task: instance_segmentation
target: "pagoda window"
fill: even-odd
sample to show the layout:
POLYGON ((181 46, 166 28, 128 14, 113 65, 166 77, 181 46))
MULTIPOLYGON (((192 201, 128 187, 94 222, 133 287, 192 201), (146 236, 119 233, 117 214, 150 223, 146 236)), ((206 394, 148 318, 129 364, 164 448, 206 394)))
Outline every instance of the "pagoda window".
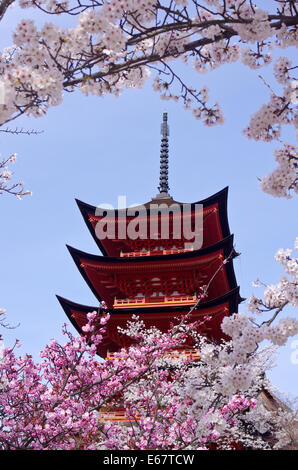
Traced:
POLYGON ((165 295, 164 293, 160 292, 153 292, 150 297, 164 297, 165 295))

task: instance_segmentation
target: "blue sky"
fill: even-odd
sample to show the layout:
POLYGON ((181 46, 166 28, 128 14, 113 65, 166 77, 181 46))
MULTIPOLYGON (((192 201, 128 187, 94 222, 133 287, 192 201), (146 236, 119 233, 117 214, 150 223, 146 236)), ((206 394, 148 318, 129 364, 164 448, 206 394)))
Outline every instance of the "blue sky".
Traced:
MULTIPOLYGON (((235 247, 242 254, 234 263, 237 279, 241 287, 241 295, 248 298, 253 291, 256 295, 259 291, 250 285, 257 277, 270 284, 277 283, 284 270, 273 259, 278 248, 292 248, 297 232, 297 200, 277 199, 263 193, 258 187, 258 178, 268 174, 275 166, 273 151, 279 144, 257 143, 246 139, 241 132, 249 118, 268 97, 268 90, 254 72, 239 63, 223 67, 205 75, 200 75, 178 63, 177 67, 186 80, 199 88, 206 84, 210 90, 210 99, 221 103, 226 119, 222 126, 207 129, 179 104, 161 101, 150 80, 142 90, 127 90, 117 100, 113 97, 85 97, 78 92, 66 94, 63 104, 50 110, 42 119, 20 119, 11 125, 45 131, 37 136, 17 136, 0 134, 0 150, 3 157, 15 152, 19 155, 14 168, 16 182, 22 180, 34 195, 21 200, 5 195, 0 196, 1 216, 1 253, 0 306, 7 310, 9 323, 20 324, 19 328, 5 332, 5 344, 11 344, 17 336, 23 345, 19 352, 28 352, 38 359, 38 352, 52 338, 63 340, 60 327, 67 319, 56 299, 55 293, 79 303, 96 305, 95 298, 78 271, 65 247, 66 243, 87 252, 98 254, 98 250, 75 203, 75 197, 89 204, 111 203, 116 207, 118 195, 126 195, 128 204, 148 202, 157 192, 159 173, 160 127, 163 112, 167 110, 170 129, 169 147, 170 163, 170 192, 174 199, 185 202, 193 202, 207 197, 229 185, 228 210, 230 227, 235 236, 235 247)), ((270 375, 273 384, 292 395, 296 394, 298 382, 298 365, 291 363, 291 339, 286 346, 280 349, 277 365, 270 375)), ((4 25, 5 36, 1 39, 1 45, 9 45, 12 27, 19 19, 29 16, 29 12, 13 9, 4 25)), ((294 143, 294 132, 285 129, 282 138, 294 143)), ((261 72, 270 81, 271 66, 261 72)), ((294 314, 289 308, 283 315, 294 314)), ((277 86, 272 78, 271 85, 277 86)))

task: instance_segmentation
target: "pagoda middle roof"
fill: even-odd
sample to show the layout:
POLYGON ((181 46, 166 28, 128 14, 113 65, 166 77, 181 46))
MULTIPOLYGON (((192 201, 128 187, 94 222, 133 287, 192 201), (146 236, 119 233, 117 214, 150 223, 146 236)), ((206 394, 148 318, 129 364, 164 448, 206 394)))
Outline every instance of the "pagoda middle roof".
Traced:
POLYGON ((68 246, 70 252, 80 272, 95 296, 100 301, 104 300, 111 308, 115 298, 126 298, 124 283, 131 285, 131 290, 135 281, 146 283, 156 277, 160 278, 164 277, 168 279, 168 283, 172 282, 173 276, 180 276, 184 279, 188 278, 192 288, 206 285, 221 265, 222 267, 216 276, 210 287, 208 298, 212 299, 224 294, 237 286, 232 260, 222 266, 223 260, 230 256, 236 256, 233 246, 233 234, 208 248, 175 254, 131 258, 103 256, 89 254, 68 246))
MULTIPOLYGON (((115 219, 115 225, 125 215, 128 223, 131 218, 128 211, 137 211, 140 207, 144 212, 148 219, 152 217, 151 208, 152 206, 161 204, 169 207, 175 205, 186 207, 188 211, 193 212, 197 210, 198 205, 203 206, 204 222, 203 247, 209 246, 230 235, 227 212, 227 207, 228 187, 225 188, 209 197, 193 203, 185 203, 176 201, 171 198, 155 198, 148 202, 140 206, 136 206, 132 208, 116 209, 113 212, 115 219)), ((104 255, 115 256, 119 256, 120 251, 135 251, 130 248, 129 240, 124 240, 110 237, 101 239, 96 235, 96 223, 105 216, 95 214, 107 214, 107 209, 96 207, 76 199, 79 208, 89 230, 98 247, 104 255)), ((150 239, 150 243, 155 242, 150 239)))

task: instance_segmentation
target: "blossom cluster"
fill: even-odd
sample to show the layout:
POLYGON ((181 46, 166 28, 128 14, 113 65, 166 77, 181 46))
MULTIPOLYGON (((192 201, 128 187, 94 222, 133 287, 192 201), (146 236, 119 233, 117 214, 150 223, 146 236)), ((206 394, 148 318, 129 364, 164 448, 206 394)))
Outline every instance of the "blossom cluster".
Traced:
MULTIPOLYGON (((248 310, 253 313, 257 314, 276 309, 282 309, 285 305, 289 304, 295 307, 298 305, 298 257, 292 257, 292 250, 279 249, 275 256, 276 261, 280 263, 289 277, 282 276, 278 284, 266 286, 264 293, 263 300, 252 295, 248 303, 248 310)), ((282 343, 282 338, 285 337, 285 330, 292 330, 294 335, 297 331, 297 324, 296 320, 289 319, 285 319, 280 322, 279 328, 269 329, 274 337, 280 337, 278 344, 282 343)), ((298 239, 295 240, 295 250, 298 251, 298 239)))
MULTIPOLYGON (((235 445, 246 448, 271 448, 260 433, 260 406, 258 397, 261 390, 270 386, 264 375, 270 356, 269 352, 258 352, 258 346, 264 337, 263 333, 252 333, 256 328, 245 315, 241 314, 226 317, 223 323, 223 330, 231 337, 231 341, 215 344, 200 334, 200 324, 187 322, 184 318, 165 333, 155 328, 147 329, 142 321, 135 317, 121 333, 130 336, 134 343, 128 348, 119 350, 102 363, 96 359, 96 346, 102 342, 110 317, 105 308, 88 313, 83 336, 75 337, 63 326, 63 332, 68 341, 63 346, 53 339, 41 353, 41 363, 35 363, 31 356, 17 357, 13 348, 2 348, 0 364, 0 442, 3 449, 178 449, 210 449, 214 446, 219 449, 234 449, 235 445), (128 425, 113 421, 112 416, 118 410, 122 412, 128 425), (196 352, 199 347, 199 356, 184 355, 182 351, 186 346, 196 352)), ((267 412, 266 431, 275 432, 276 418, 273 413, 267 412)), ((285 334, 288 338, 292 333, 285 327, 285 334)), ((282 433, 282 444, 286 440, 282 433)))
MULTIPOLYGON (((15 163, 16 159, 16 154, 12 154, 9 158, 0 160, 0 194, 4 192, 9 193, 15 195, 18 199, 22 199, 23 196, 32 194, 31 191, 24 190, 24 183, 11 183, 12 175, 9 165, 15 163)), ((1 315, 1 309, 0 312, 1 315)))
MULTIPOLYGON (((172 68, 171 63, 179 58, 186 63, 192 62, 194 69, 201 73, 240 59, 251 68, 258 68, 271 62, 270 48, 291 46, 297 41, 294 17, 295 11, 290 1, 283 2, 282 12, 269 12, 253 6, 248 0, 240 1, 207 1, 199 6, 193 0, 172 2, 151 0, 115 0, 95 2, 83 6, 80 2, 67 0, 63 2, 52 0, 19 0, 21 8, 37 8, 50 14, 52 20, 57 15, 78 15, 77 25, 64 30, 52 22, 46 22, 39 30, 32 19, 24 19, 17 26, 13 35, 14 45, 3 51, 0 62, 1 80, 5 90, 5 105, 0 108, 0 123, 6 122, 22 113, 38 117, 46 113, 49 107, 62 103, 64 89, 71 91, 78 87, 84 95, 93 94, 103 96, 108 93, 117 96, 124 88, 141 88, 153 72, 155 74, 154 89, 160 92, 163 99, 182 100, 186 109, 191 109, 196 118, 208 125, 222 124, 223 117, 218 103, 207 105, 200 92, 185 84, 172 68), (176 85, 181 85, 180 92, 176 85)), ((246 132, 248 136, 259 139, 270 135, 273 139, 279 136, 278 126, 282 123, 289 123, 292 108, 287 101, 286 90, 280 102, 272 102, 255 115, 246 132), (276 105, 280 112, 277 119, 276 105)), ((289 85, 291 67, 287 58, 280 58, 275 65, 275 73, 278 81, 289 85)))
POLYGON ((239 24, 234 25, 234 29, 238 32, 241 39, 246 42, 249 43, 261 42, 268 38, 272 36, 272 28, 268 16, 268 12, 258 8, 253 9, 252 5, 247 3, 242 6, 241 16, 243 16, 247 19, 251 20, 244 24, 237 25, 239 24))
POLYGON ((297 147, 289 144, 285 144, 280 148, 275 150, 275 159, 278 164, 278 167, 272 171, 269 175, 261 180, 260 186, 263 191, 272 195, 275 197, 281 197, 290 198, 292 189, 296 193, 298 193, 298 162, 297 147))

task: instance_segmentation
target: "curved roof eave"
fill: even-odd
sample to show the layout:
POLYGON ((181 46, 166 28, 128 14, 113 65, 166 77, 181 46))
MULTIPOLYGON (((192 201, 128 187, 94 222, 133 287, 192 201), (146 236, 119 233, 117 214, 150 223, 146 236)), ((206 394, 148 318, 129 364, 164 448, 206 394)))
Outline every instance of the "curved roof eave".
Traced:
POLYGON ((224 249, 225 254, 229 255, 233 250, 234 234, 231 234, 218 242, 214 244, 204 248, 197 250, 182 252, 171 254, 167 254, 155 255, 143 257, 124 257, 106 256, 98 255, 87 253, 70 246, 71 245, 66 245, 72 257, 78 257, 83 258, 90 261, 104 263, 136 264, 150 262, 154 261, 167 260, 184 259, 196 257, 201 257, 205 255, 213 253, 221 249, 224 249))
POLYGON ((232 254, 232 260, 225 265, 230 289, 234 289, 237 285, 233 262, 233 258, 238 255, 235 251, 233 245, 233 234, 232 234, 219 242, 206 248, 183 253, 164 255, 160 255, 147 257, 133 258, 110 257, 90 254, 84 252, 76 249, 68 245, 66 245, 80 273, 96 298, 100 303, 103 299, 99 295, 82 266, 81 265, 81 258, 95 262, 114 263, 119 263, 123 264, 128 263, 144 263, 151 261, 155 261, 171 259, 172 260, 190 258, 198 256, 200 257, 217 251, 223 248, 225 259, 232 254))
MULTIPOLYGON (((204 208, 212 205, 218 202, 219 210, 219 214, 223 235, 223 239, 230 235, 230 231, 227 212, 227 205, 228 191, 229 187, 227 186, 221 190, 205 199, 192 203, 184 203, 172 200, 172 202, 180 205, 189 204, 193 210, 196 204, 202 204, 204 208)), ((95 214, 97 207, 86 203, 76 198, 75 200, 87 226, 95 242, 101 251, 104 256, 108 256, 108 254, 99 238, 97 238, 95 231, 88 217, 88 213, 92 212, 95 216, 95 214)), ((148 207, 153 202, 151 201, 142 206, 148 207)), ((117 217, 118 213, 118 209, 115 209, 115 216, 117 217)), ((123 211, 127 211, 128 208, 120 210, 123 211)), ((102 208, 98 208, 102 211, 105 210, 102 208)), ((149 209, 147 207, 147 213, 149 213, 149 209)), ((163 202, 161 198, 161 203, 163 202)))
MULTIPOLYGON (((204 302, 197 307, 198 310, 204 310, 204 309, 216 306, 229 300, 232 313, 237 313, 239 302, 240 304, 243 300, 240 295, 240 287, 238 286, 221 296, 216 298, 212 300, 204 302)), ((56 296, 59 302, 72 324, 76 327, 75 322, 71 315, 70 311, 73 309, 87 314, 87 313, 92 312, 98 310, 99 307, 83 305, 69 300, 56 294, 56 296)), ((174 313, 178 313, 184 311, 188 307, 184 306, 165 306, 163 307, 152 307, 142 310, 142 315, 151 314, 149 313, 156 312, 171 311, 174 313)), ((116 314, 126 315, 130 313, 132 314, 135 313, 135 309, 118 309, 110 308, 109 311, 111 315, 116 314)))

